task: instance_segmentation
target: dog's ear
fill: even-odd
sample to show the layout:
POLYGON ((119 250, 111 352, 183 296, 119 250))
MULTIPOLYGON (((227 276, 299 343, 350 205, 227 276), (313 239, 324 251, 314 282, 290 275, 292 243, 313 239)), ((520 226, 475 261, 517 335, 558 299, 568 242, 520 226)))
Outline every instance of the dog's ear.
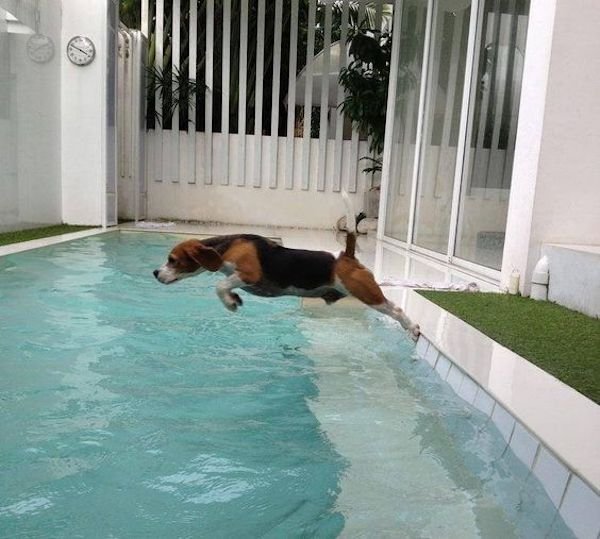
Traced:
POLYGON ((187 249, 187 253, 189 257, 203 267, 212 272, 218 271, 223 266, 223 260, 220 254, 215 249, 204 246, 200 241, 196 242, 187 249))

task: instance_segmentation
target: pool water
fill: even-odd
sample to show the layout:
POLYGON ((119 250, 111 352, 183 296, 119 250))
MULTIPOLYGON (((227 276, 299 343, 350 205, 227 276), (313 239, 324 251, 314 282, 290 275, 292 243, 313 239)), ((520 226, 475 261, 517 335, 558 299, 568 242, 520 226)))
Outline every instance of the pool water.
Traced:
POLYGON ((420 361, 414 360, 414 346, 396 324, 374 313, 337 306, 304 310, 297 298, 263 299, 242 293, 245 304, 235 315, 225 310, 213 291, 218 276, 205 274, 170 286, 160 285, 151 275, 179 237, 145 233, 111 233, 0 258, 0 537, 283 537, 571 537, 536 479, 513 457, 499 433, 485 427, 486 418, 463 403, 420 361))

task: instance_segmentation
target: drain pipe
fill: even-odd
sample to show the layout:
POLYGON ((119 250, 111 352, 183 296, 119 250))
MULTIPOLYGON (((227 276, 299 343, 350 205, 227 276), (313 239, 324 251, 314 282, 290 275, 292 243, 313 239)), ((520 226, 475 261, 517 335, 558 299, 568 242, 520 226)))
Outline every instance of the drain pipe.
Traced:
POLYGON ((548 285, 549 279, 548 260, 548 256, 543 256, 537 263, 533 271, 531 283, 531 293, 530 295, 532 299, 537 300, 546 301, 548 297, 548 285))

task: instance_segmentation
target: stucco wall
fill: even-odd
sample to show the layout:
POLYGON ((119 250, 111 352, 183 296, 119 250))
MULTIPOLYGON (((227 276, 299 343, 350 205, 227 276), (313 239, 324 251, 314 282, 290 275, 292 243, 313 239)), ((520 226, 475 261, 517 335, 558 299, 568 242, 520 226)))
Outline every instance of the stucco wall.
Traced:
POLYGON ((60 8, 55 2, 44 0, 37 4, 39 16, 38 32, 51 39, 54 44, 54 56, 41 63, 34 62, 28 55, 28 45, 35 46, 40 44, 29 41, 35 30, 33 4, 0 0, 0 230, 60 222, 60 126, 61 122, 60 31, 61 19, 60 8), (17 19, 8 27, 5 10, 17 19))
POLYGON ((507 285, 511 270, 518 269, 521 274, 521 292, 528 295, 532 270, 541 253, 542 243, 557 243, 600 244, 600 74, 600 4, 593 0, 532 0, 521 104, 502 273, 502 284, 507 285))
POLYGON ((600 3, 594 0, 558 0, 555 22, 539 165, 533 212, 528 270, 532 269, 539 256, 542 243, 572 243, 588 245, 600 245, 600 56, 600 3))
POLYGON ((105 155, 106 122, 105 117, 106 88, 107 0, 96 0, 92 2, 83 2, 79 0, 63 0, 62 41, 59 52, 62 63, 62 215, 64 223, 98 225, 102 223, 104 208, 104 195, 106 178, 105 155), (93 40, 96 50, 96 58, 90 65, 83 67, 73 65, 67 58, 65 52, 68 41, 75 35, 87 36, 93 40))

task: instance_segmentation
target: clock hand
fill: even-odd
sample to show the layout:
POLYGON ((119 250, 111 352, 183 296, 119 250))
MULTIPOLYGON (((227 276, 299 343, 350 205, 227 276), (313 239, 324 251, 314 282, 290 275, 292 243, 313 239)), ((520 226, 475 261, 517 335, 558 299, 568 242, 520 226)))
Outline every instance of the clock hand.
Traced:
POLYGON ((74 45, 71 45, 71 46, 84 54, 87 54, 87 52, 80 48, 74 45))

